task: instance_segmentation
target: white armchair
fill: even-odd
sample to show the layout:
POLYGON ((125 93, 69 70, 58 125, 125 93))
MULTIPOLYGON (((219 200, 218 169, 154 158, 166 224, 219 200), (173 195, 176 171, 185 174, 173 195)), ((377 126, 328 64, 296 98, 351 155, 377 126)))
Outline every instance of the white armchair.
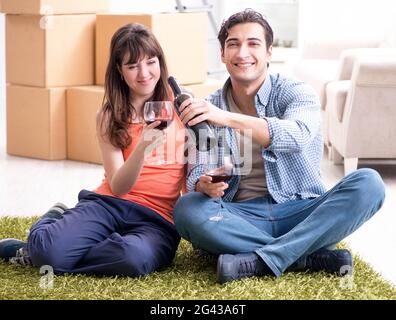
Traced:
POLYGON ((331 41, 312 41, 304 43, 302 50, 301 57, 293 67, 293 74, 299 79, 311 85, 315 90, 319 96, 322 107, 324 110, 326 103, 326 86, 330 81, 345 80, 339 77, 343 74, 343 64, 340 64, 340 57, 343 54, 347 56, 353 54, 353 50, 360 50, 358 48, 373 48, 378 49, 381 41, 367 40, 368 41, 360 40, 361 41, 351 39, 337 42, 331 41))
POLYGON ((344 168, 345 174, 357 169, 358 158, 396 158, 396 53, 393 55, 367 55, 363 57, 356 56, 349 60, 352 64, 351 79, 329 83, 326 90, 327 100, 329 141, 332 149, 334 163, 341 163, 344 158, 344 168))
MULTIPOLYGON (((353 50, 361 50, 355 48, 372 48, 376 50, 380 44, 380 41, 370 40, 355 40, 351 39, 337 42, 331 41, 312 41, 304 43, 302 50, 301 58, 293 65, 293 73, 297 79, 303 81, 312 86, 315 91, 318 95, 321 103, 322 127, 324 143, 330 152, 330 145, 328 137, 328 117, 326 107, 327 103, 326 88, 329 83, 334 81, 345 80, 348 72, 343 69, 349 66, 349 56, 354 56, 353 50)), ((349 74, 352 72, 349 69, 349 74)))
POLYGON ((333 148, 331 148, 331 142, 329 138, 329 119, 330 109, 334 102, 329 103, 329 98, 326 93, 328 86, 334 82, 338 82, 330 90, 339 92, 331 99, 340 99, 341 92, 345 92, 345 84, 339 82, 343 80, 351 80, 353 67, 355 60, 359 57, 368 57, 383 56, 396 57, 396 48, 379 48, 380 42, 370 41, 365 42, 363 41, 358 42, 348 41, 350 42, 331 43, 313 43, 304 46, 303 55, 304 58, 298 61, 294 67, 294 75, 299 79, 311 85, 319 96, 321 104, 321 111, 322 129, 325 147, 327 147, 330 159, 333 159, 333 148))

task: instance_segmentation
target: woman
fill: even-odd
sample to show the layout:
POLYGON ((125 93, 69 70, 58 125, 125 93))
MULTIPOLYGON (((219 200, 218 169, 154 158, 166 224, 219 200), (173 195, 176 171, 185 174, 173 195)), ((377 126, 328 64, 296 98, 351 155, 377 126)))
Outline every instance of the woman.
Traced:
POLYGON ((177 116, 165 133, 154 128, 161 122, 157 121, 149 125, 143 125, 143 107, 146 101, 172 100, 172 96, 167 83, 168 74, 163 51, 152 33, 140 24, 129 24, 119 29, 112 38, 109 64, 107 68, 105 83, 105 97, 103 105, 97 116, 97 135, 103 158, 105 177, 101 185, 93 191, 82 190, 79 194, 79 201, 75 208, 65 210, 61 205, 53 206, 31 229, 27 243, 14 239, 5 239, 0 241, 0 257, 6 260, 29 263, 35 266, 50 265, 56 273, 82 273, 104 275, 120 275, 137 276, 144 275, 169 265, 174 257, 180 238, 174 227, 172 213, 174 205, 180 194, 184 179, 184 134, 182 139, 180 133, 185 129, 177 116), (163 166, 152 164, 151 150, 159 147, 165 149, 167 158, 176 160, 163 166))

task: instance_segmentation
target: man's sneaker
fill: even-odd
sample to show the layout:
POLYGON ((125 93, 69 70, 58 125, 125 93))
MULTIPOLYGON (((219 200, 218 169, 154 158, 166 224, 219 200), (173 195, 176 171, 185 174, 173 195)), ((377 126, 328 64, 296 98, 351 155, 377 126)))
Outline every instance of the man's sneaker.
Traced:
POLYGON ((223 254, 219 256, 217 266, 217 281, 221 284, 231 281, 240 279, 244 277, 260 276, 267 274, 271 274, 271 271, 267 265, 261 260, 257 254, 253 253, 243 253, 234 255, 230 254, 223 254))
POLYGON ((26 245, 25 245, 16 251, 16 256, 9 259, 9 262, 16 265, 28 266, 32 266, 33 265, 27 250, 26 245))
POLYGON ((63 213, 68 209, 67 206, 62 203, 56 203, 43 215, 39 218, 41 219, 46 218, 51 218, 60 219, 63 217, 63 213))
POLYGON ((1 259, 8 262, 12 258, 16 257, 17 255, 17 251, 23 247, 26 247, 26 242, 17 239, 11 238, 8 238, 0 240, 0 259, 1 259))
POLYGON ((211 253, 205 250, 199 248, 194 250, 197 256, 201 259, 207 260, 208 261, 215 262, 219 259, 218 258, 219 255, 211 253))
POLYGON ((342 276, 352 273, 353 269, 353 260, 350 251, 345 249, 329 250, 325 249, 321 249, 307 256, 306 263, 306 269, 313 271, 323 271, 331 273, 336 273, 342 276))

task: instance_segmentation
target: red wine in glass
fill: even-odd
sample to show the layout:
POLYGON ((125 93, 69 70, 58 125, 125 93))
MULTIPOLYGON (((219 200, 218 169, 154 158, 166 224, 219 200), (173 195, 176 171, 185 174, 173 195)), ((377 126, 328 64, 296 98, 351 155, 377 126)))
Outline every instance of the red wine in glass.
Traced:
POLYGON ((224 182, 228 180, 232 177, 232 168, 230 169, 223 166, 224 167, 220 167, 208 170, 206 173, 206 175, 211 177, 212 179, 212 183, 224 182))
POLYGON ((149 125, 157 121, 160 121, 160 124, 156 127, 154 128, 157 129, 162 130, 166 128, 171 124, 172 120, 170 119, 153 119, 155 120, 150 120, 146 121, 146 124, 149 125))
MULTIPOLYGON (((232 178, 234 171, 234 165, 231 156, 226 155, 219 159, 212 159, 217 161, 211 162, 211 159, 206 163, 204 165, 204 175, 212 177, 211 183, 225 182, 232 178)), ((224 219, 222 203, 222 196, 217 197, 219 205, 217 212, 214 212, 213 216, 208 219, 211 221, 220 221, 224 219)))
POLYGON ((155 121, 158 121, 162 122, 155 128, 161 130, 162 130, 168 127, 171 123, 173 119, 173 111, 172 102, 168 101, 147 101, 144 106, 144 119, 147 124, 151 124, 155 121))
POLYGON ((225 175, 216 175, 206 174, 212 178, 212 183, 224 182, 230 179, 233 176, 225 175))

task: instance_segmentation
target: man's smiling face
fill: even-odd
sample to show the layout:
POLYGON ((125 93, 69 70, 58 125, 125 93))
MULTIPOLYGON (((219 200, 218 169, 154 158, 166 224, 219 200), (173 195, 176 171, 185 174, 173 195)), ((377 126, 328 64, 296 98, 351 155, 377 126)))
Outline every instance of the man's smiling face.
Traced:
POLYGON ((267 48, 265 38, 264 29, 259 23, 239 23, 228 30, 228 37, 226 38, 224 48, 221 53, 222 61, 225 65, 233 81, 239 82, 248 85, 261 84, 265 79, 267 72, 267 63, 271 62, 272 52, 272 47, 267 48))

